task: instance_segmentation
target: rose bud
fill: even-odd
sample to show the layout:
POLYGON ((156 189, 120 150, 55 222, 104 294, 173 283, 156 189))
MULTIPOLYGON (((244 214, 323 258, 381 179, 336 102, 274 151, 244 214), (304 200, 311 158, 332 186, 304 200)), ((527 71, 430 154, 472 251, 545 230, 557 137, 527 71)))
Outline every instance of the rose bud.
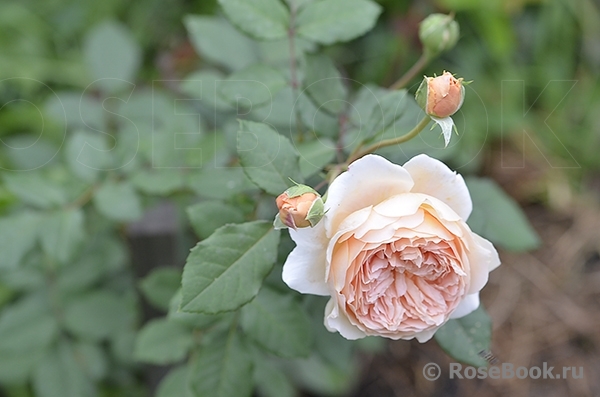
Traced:
POLYGON ((451 49, 457 43, 459 36, 459 24, 454 20, 452 15, 438 14, 431 14, 420 23, 419 30, 419 37, 424 48, 425 54, 431 57, 443 52, 451 49))
POLYGON ((276 229, 287 227, 294 229, 300 228, 313 227, 320 221, 324 214, 324 204, 322 198, 315 190, 308 186, 304 185, 297 185, 288 189, 283 193, 277 197, 276 202, 279 212, 275 220, 274 225, 276 229))
POLYGON ((441 76, 433 77, 429 77, 425 76, 415 94, 415 98, 420 107, 423 108, 428 115, 439 118, 445 118, 450 116, 457 112, 463 103, 465 92, 462 78, 457 79, 450 73, 445 71, 441 76))

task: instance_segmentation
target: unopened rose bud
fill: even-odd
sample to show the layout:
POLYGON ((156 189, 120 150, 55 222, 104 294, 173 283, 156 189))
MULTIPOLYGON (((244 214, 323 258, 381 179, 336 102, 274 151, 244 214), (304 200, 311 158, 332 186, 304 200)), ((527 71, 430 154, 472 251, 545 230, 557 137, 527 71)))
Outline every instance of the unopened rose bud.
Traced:
POLYGON ((451 49, 457 43, 459 36, 459 24, 454 20, 452 15, 438 14, 431 14, 420 23, 419 30, 419 37, 424 48, 425 53, 429 56, 434 56, 440 53, 451 49))
POLYGON ((450 73, 445 71, 441 76, 433 77, 427 77, 425 76, 415 95, 415 98, 420 107, 423 108, 428 115, 439 118, 445 118, 451 116, 459 110, 463 102, 465 92, 462 78, 457 79, 450 73))
POLYGON ((274 223, 276 228, 287 227, 294 229, 309 227, 313 227, 320 221, 324 214, 324 204, 322 199, 316 191, 308 186, 304 185, 297 185, 290 188, 277 197, 276 202, 279 212, 274 223))

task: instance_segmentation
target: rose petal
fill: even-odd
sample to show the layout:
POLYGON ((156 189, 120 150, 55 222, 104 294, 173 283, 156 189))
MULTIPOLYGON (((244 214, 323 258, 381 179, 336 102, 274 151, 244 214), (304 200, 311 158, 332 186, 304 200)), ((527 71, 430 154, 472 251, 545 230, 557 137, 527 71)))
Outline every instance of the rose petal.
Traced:
POLYGON ((420 343, 424 343, 428 341, 433 337, 435 333, 439 328, 440 327, 437 328, 423 331, 416 334, 415 333, 415 337, 420 343))
POLYGON ((325 318, 324 323, 327 329, 331 332, 338 332, 345 338, 349 340, 354 340, 364 338, 366 334, 355 326, 351 324, 345 313, 339 310, 338 303, 333 296, 328 302, 325 309, 325 318))
POLYGON ((453 319, 460 318, 469 314, 478 308, 480 304, 479 292, 475 293, 466 295, 451 315, 450 318, 453 319))
POLYGON ((470 235, 472 239, 473 244, 470 244, 468 254, 471 273, 471 279, 469 288, 467 293, 471 294, 479 292, 487 283, 489 276, 489 272, 499 266, 500 262, 498 254, 493 245, 487 240, 472 232, 470 235))
POLYGON ((412 158, 403 166, 410 174, 414 182, 414 185, 411 191, 417 193, 423 193, 435 197, 450 206, 462 219, 466 221, 472 210, 472 201, 467 187, 462 176, 452 171, 443 163, 424 154, 422 154, 412 158))
POLYGON ((288 256, 283 267, 282 278, 285 283, 291 288, 301 293, 303 293, 326 296, 330 294, 326 281, 326 270, 327 266, 326 253, 327 242, 323 222, 319 222, 314 228, 289 229, 290 237, 295 241, 297 245, 288 256))
POLYGON ((329 187, 325 204, 325 226, 328 237, 336 232, 340 223, 350 214, 362 208, 380 203, 391 196, 402 193, 409 192, 413 186, 413 182, 408 172, 400 166, 392 163, 380 156, 374 155, 367 155, 350 164, 348 171, 343 173, 335 179, 329 187))

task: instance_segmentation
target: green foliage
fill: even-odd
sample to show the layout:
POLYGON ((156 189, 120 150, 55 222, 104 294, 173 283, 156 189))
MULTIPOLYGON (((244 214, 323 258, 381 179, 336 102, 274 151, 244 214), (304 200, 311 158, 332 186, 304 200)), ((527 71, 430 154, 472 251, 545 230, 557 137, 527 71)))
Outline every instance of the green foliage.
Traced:
POLYGON ((104 290, 89 293, 71 300, 65 307, 64 318, 64 325, 66 329, 83 339, 96 340, 104 339, 121 331, 127 327, 128 323, 132 322, 129 308, 123 302, 121 297, 114 293, 104 290))
POLYGON ((94 203, 98 211, 105 216, 116 221, 132 221, 138 219, 141 215, 141 203, 132 185, 126 182, 108 182, 100 187, 94 196, 94 203))
POLYGON ((49 257, 62 264, 68 264, 75 254, 77 249, 83 242, 85 238, 84 224, 84 213, 79 209, 67 209, 48 214, 47 218, 42 221, 40 225, 40 240, 43 250, 49 257))
POLYGON ((206 239, 217 229, 229 223, 242 223, 244 220, 244 214, 240 209, 232 205, 219 201, 203 201, 187 208, 187 213, 190 219, 190 222, 196 233, 202 239, 206 239))
POLYGON ((141 54, 138 45, 131 36, 127 28, 113 21, 107 21, 93 28, 87 35, 84 46, 84 54, 87 65, 90 69, 93 78, 97 79, 94 83, 102 89, 111 92, 121 89, 124 85, 132 84, 139 66, 141 54))
POLYGON ((246 334, 267 350, 282 357, 292 357, 307 356, 310 352, 312 338, 309 320, 300 305, 289 295, 282 295, 264 287, 256 298, 241 309, 241 325, 246 334))
POLYGON ((134 355, 137 360, 154 364, 162 365, 177 362, 184 358, 194 342, 188 327, 182 324, 164 319, 159 319, 148 323, 140 332, 137 337, 134 355))
POLYGON ((223 97, 233 105, 252 108, 272 101, 274 96, 286 85, 286 81, 278 70, 262 64, 255 64, 234 73, 229 76, 225 81, 220 83, 220 92, 223 97))
POLYGON ((344 110, 348 93, 343 80, 339 72, 333 64, 330 58, 323 55, 307 55, 305 61, 305 83, 307 92, 319 107, 322 107, 331 113, 338 114, 344 110))
POLYGON ((287 35, 289 20, 289 12, 285 6, 278 0, 219 0, 219 3, 230 21, 240 29, 249 35, 259 39, 269 40, 285 38, 287 35))
POLYGON ((253 364, 250 356, 239 336, 233 332, 224 332, 213 339, 207 344, 202 347, 199 354, 192 363, 192 371, 195 375, 191 380, 191 388, 197 397, 249 397, 252 393, 252 374, 253 364))
POLYGON ((224 20, 212 17, 202 16, 187 16, 184 20, 186 26, 189 32, 192 43, 199 53, 216 63, 223 65, 232 70, 237 70, 257 61, 256 52, 256 45, 248 38, 240 33, 224 20))
POLYGON ((43 177, 39 173, 33 172, 25 173, 8 173, 4 174, 4 181, 6 188, 25 203, 38 208, 45 209, 58 206, 65 204, 66 200, 64 192, 55 184, 43 177))
POLYGON ((438 330, 435 334, 435 339, 446 352, 455 359, 464 363, 475 366, 486 366, 488 362, 478 353, 488 350, 490 346, 492 325, 491 319, 483 307, 481 305, 478 309, 466 316, 458 319, 451 319, 438 330))
POLYGON ((539 237, 529 223, 525 215, 515 201, 505 194, 499 186, 493 180, 477 178, 470 178, 466 180, 473 202, 473 211, 467 222, 475 232, 485 237, 494 243, 513 251, 524 251, 537 248, 540 243, 539 237))
POLYGON ((33 386, 37 396, 44 397, 53 397, 57 396, 74 397, 89 397, 97 395, 94 385, 91 380, 86 374, 72 346, 67 342, 61 342, 57 347, 46 355, 39 364, 33 374, 33 386))
POLYGON ((162 267, 154 270, 140 282, 139 286, 146 299, 155 306, 166 311, 169 309, 171 299, 175 296, 180 287, 181 273, 180 269, 172 268, 162 267))
MULTIPOLYGON (((0 253, 0 394, 49 397, 146 396, 142 363, 174 366, 158 386, 157 397, 296 396, 299 388, 318 395, 348 395, 360 375, 356 349, 378 350, 381 340, 370 338, 355 344, 327 331, 323 324, 324 299, 293 294, 281 280, 282 264, 294 245, 287 233, 273 230, 274 198, 295 182, 324 187, 329 165, 343 161, 358 144, 396 137, 412 128, 422 114, 412 98, 410 83, 401 91, 378 87, 389 86, 418 54, 411 41, 390 30, 396 24, 379 17, 395 19, 398 5, 384 7, 371 0, 215 0, 211 2, 153 2, 127 7, 119 1, 77 3, 30 1, 0 4, 0 75, 7 77, 0 82, 0 253), (154 237, 174 237, 172 261, 148 272, 146 258, 164 257, 154 237), (174 220, 155 219, 154 206, 165 201, 176 208, 174 220), (144 323, 145 302, 165 312, 166 316, 144 323), (153 239, 140 256, 134 239, 153 239), (201 241, 189 252, 184 269, 172 265, 187 255, 197 236, 201 241), (191 46, 181 38, 186 28, 191 46)), ((527 18, 516 19, 498 3, 484 8, 472 1, 440 0, 437 5, 458 10, 458 22, 467 22, 460 45, 436 63, 434 73, 447 64, 475 82, 466 97, 481 96, 482 107, 467 101, 457 120, 459 135, 446 150, 437 131, 425 131, 414 141, 378 151, 398 164, 421 152, 475 171, 493 138, 513 139, 524 124, 535 126, 526 132, 565 163, 591 169, 598 166, 596 120, 587 115, 598 103, 595 77, 585 64, 598 65, 590 40, 580 43, 576 32, 585 30, 585 37, 597 37, 596 23, 570 20, 562 5, 531 6, 533 32, 527 18), (531 88, 543 88, 549 79, 564 80, 572 70, 578 70, 577 101, 570 96, 571 85, 553 85, 541 96, 531 88), (521 75, 529 79, 526 93, 497 86, 498 77, 521 75), (540 65, 526 70, 512 54, 540 65), (551 115, 552 131, 539 135, 551 115), (516 39, 529 30, 536 38, 516 39)), ((536 248, 540 241, 516 203, 491 181, 467 178, 475 206, 468 225, 502 248, 518 251, 536 248)), ((449 322, 435 335, 440 345, 456 359, 473 365, 486 365, 476 353, 489 347, 491 322, 482 307, 467 317, 449 322)))
POLYGON ((227 225, 222 227, 207 239, 199 243, 191 252, 184 269, 182 284, 182 294, 181 309, 188 312, 216 313, 224 311, 235 310, 249 301, 257 294, 263 280, 273 267, 277 254, 277 246, 279 242, 279 231, 274 230, 269 222, 258 221, 236 225, 227 225))
POLYGON ((21 212, 21 213, 0 219, 0 248, 3 254, 0 260, 0 267, 5 268, 14 268, 19 264, 24 256, 35 245, 40 219, 38 214, 30 212, 21 212))
POLYGON ((186 366, 181 366, 170 371, 163 379, 157 389, 156 397, 194 397, 193 391, 190 389, 188 379, 189 368, 186 366))
POLYGON ((269 194, 278 195, 292 185, 290 179, 302 184, 303 180, 300 170, 298 154, 288 138, 280 135, 266 124, 247 121, 240 121, 240 130, 238 134, 238 151, 245 173, 255 184, 263 189, 269 194))
POLYGON ((381 7, 377 4, 369 0, 325 0, 310 3, 301 9, 296 20, 298 34, 306 38, 317 42, 321 44, 331 44, 342 41, 347 41, 360 36, 372 29, 381 11, 381 7))

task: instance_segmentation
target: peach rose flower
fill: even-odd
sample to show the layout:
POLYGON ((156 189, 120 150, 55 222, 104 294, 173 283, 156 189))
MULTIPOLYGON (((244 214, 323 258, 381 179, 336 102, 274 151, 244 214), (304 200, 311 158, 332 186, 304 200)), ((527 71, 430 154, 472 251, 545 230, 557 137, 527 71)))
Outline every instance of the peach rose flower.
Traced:
POLYGON ((325 204, 326 215, 315 227, 288 231, 297 245, 284 264, 283 279, 290 287, 302 293, 331 296, 325 311, 325 326, 332 332, 338 332, 349 340, 375 335, 396 339, 418 339, 421 343, 429 340, 448 319, 465 316, 479 306, 479 292, 487 282, 489 272, 500 264, 497 252, 491 243, 471 231, 465 222, 472 210, 472 202, 464 180, 441 162, 425 155, 417 155, 401 167, 377 155, 368 155, 356 161, 330 185, 325 204))

